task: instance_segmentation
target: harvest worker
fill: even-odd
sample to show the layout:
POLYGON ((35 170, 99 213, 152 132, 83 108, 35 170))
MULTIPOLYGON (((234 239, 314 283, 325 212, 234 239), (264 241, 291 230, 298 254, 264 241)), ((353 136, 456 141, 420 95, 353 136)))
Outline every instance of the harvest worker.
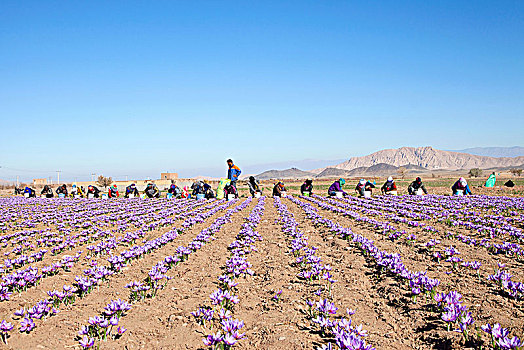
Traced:
POLYGON ((300 190, 302 195, 305 196, 310 196, 312 193, 313 188, 312 183, 312 179, 306 179, 304 183, 301 186, 300 190))
POLYGON ((45 195, 47 199, 48 198, 53 198, 54 196, 54 194, 52 190, 49 185, 45 185, 41 192, 41 195, 45 195))
POLYGON ((282 197, 283 192, 286 192, 286 190, 285 186, 283 182, 280 181, 274 186, 273 191, 273 197, 282 197))
POLYGON ((118 189, 116 184, 112 184, 114 185, 110 186, 108 193, 108 197, 111 198, 115 198, 119 197, 119 194, 118 189))
POLYGON ((428 193, 425 187, 422 182, 421 178, 419 177, 417 177, 410 185, 408 188, 408 193, 411 195, 415 195, 419 189, 423 189, 421 190, 426 194, 428 193))
POLYGON ((472 195, 472 193, 470 189, 466 180, 462 177, 460 178, 455 183, 455 184, 451 187, 453 195, 462 195, 460 194, 469 195, 467 194, 472 195))
POLYGON ((211 185, 209 185, 204 179, 203 183, 204 183, 203 187, 205 196, 206 199, 210 199, 215 198, 215 195, 213 190, 212 189, 211 185))
POLYGON ((60 185, 56 190, 56 192, 60 197, 60 194, 63 194, 65 198, 66 197, 68 192, 67 189, 67 187, 64 183, 61 187, 60 185))
POLYGON ((236 197, 238 197, 238 194, 236 189, 231 183, 227 183, 224 188, 224 197, 229 200, 228 195, 233 195, 236 197))
POLYGON ((74 197, 77 195, 81 197, 83 197, 83 192, 81 188, 76 185, 78 184, 74 183, 72 184, 71 197, 75 198, 74 197))
POLYGON ((387 195, 394 194, 391 192, 396 191, 397 191, 397 188, 395 183, 393 179, 393 177, 389 176, 387 180, 383 185, 381 188, 382 193, 387 195))
POLYGON ((153 183, 149 183, 146 188, 145 191, 146 196, 149 198, 160 198, 160 192, 157 186, 153 183))
POLYGON ((364 197, 366 191, 372 192, 372 189, 376 187, 375 186, 374 183, 371 182, 364 179, 361 179, 355 188, 355 190, 360 196, 364 197))
POLYGON ((238 191, 236 184, 241 173, 241 171, 239 167, 235 165, 234 164, 232 159, 228 159, 227 161, 228 169, 228 179, 231 180, 231 185, 238 191))
POLYGON ((182 195, 182 190, 173 182, 172 182, 169 189, 168 188, 168 193, 171 194, 173 198, 180 198, 182 195))
POLYGON ((337 180, 329 187, 328 191, 328 195, 331 196, 336 196, 337 191, 338 192, 342 192, 343 196, 347 196, 348 195, 344 190, 343 192, 342 187, 345 183, 345 179, 341 178, 337 180))
POLYGON ((248 180, 248 187, 251 194, 254 198, 256 193, 262 193, 262 191, 260 187, 259 182, 255 177, 251 176, 250 176, 248 180))
POLYGON ((29 198, 36 197, 36 194, 35 190, 27 186, 26 186, 24 190, 24 197, 27 193, 29 198))
POLYGON ((132 184, 126 187, 126 189, 125 198, 129 198, 130 195, 133 195, 134 197, 138 197, 139 195, 138 189, 134 183, 132 183, 132 184))
POLYGON ((94 197, 95 198, 99 198, 99 195, 100 191, 96 186, 90 185, 89 184, 87 191, 87 196, 89 199, 90 195, 94 197))

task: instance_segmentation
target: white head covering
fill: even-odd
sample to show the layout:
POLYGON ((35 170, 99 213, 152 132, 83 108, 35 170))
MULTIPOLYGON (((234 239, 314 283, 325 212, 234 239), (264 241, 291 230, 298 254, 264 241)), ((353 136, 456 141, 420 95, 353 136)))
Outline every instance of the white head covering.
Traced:
POLYGON ((366 180, 364 179, 360 179, 359 183, 363 185, 366 184, 366 180))
POLYGON ((393 177, 391 176, 389 176, 387 180, 387 181, 392 182, 393 181, 393 177))

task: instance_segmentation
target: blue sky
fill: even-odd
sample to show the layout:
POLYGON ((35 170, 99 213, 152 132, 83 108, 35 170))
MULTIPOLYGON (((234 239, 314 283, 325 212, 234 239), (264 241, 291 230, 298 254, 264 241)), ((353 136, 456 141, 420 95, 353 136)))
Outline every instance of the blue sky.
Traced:
POLYGON ((446 150, 480 146, 511 146, 524 144, 524 1, 357 2, 347 1, 6 1, 0 2, 0 178, 56 176, 55 170, 62 170, 65 179, 88 179, 92 173, 121 177, 158 177, 160 171, 177 171, 185 176, 206 175, 218 176, 225 172, 225 159, 231 157, 244 169, 254 169, 256 164, 279 164, 302 159, 342 159, 387 148, 429 145, 446 150))

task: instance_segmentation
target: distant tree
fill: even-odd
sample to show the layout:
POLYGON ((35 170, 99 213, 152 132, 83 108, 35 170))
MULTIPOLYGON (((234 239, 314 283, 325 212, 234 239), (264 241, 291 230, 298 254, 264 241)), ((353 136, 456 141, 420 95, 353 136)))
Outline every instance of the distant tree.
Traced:
POLYGON ((469 176, 474 177, 478 177, 482 176, 482 170, 479 168, 472 168, 474 169, 470 169, 469 174, 468 172, 469 176))
POLYGON ((432 176, 432 178, 436 178, 439 177, 437 174, 433 173, 431 174, 432 176))
POLYGON ((407 174, 407 169, 404 167, 402 166, 397 169, 397 173, 400 178, 404 179, 407 174))
POLYGON ((518 177, 520 177, 522 175, 523 169, 520 169, 514 168, 510 170, 510 173, 518 177))
POLYGON ((104 189, 105 189, 112 184, 113 180, 112 181, 112 177, 105 177, 102 175, 100 175, 97 180, 97 184, 100 186, 104 187, 104 189))

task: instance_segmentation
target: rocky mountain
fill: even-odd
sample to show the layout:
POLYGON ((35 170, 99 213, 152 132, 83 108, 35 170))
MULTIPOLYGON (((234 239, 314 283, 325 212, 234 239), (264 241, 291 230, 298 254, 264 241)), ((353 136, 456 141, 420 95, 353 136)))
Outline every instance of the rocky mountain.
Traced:
POLYGON ((454 152, 465 153, 474 155, 494 157, 515 157, 524 156, 524 147, 516 146, 511 147, 477 147, 460 150, 452 151, 454 152))
MULTIPOLYGON (((429 147, 404 147, 397 149, 388 149, 379 151, 366 156, 358 157, 354 157, 342 163, 329 167, 344 170, 352 170, 358 168, 368 168, 382 163, 396 167, 405 166, 423 168, 427 170, 446 169, 450 170, 478 168, 490 168, 519 166, 524 163, 524 156, 516 157, 487 157, 455 152, 438 150, 428 146, 429 147)), ((322 168, 315 171, 318 174, 322 173, 326 168, 322 168)))
POLYGON ((261 180, 274 179, 291 179, 310 178, 314 178, 315 174, 308 172, 295 168, 289 168, 291 169, 279 170, 272 170, 266 171, 255 176, 257 178, 261 180))
MULTIPOLYGON (((383 163, 378 164, 367 167, 359 167, 354 169, 348 170, 336 168, 326 168, 320 173, 315 176, 317 178, 326 178, 349 177, 364 177, 387 176, 397 176, 399 167, 383 163)), ((416 173, 427 172, 428 170, 422 167, 410 164, 404 166, 407 172, 411 174, 416 173)))

